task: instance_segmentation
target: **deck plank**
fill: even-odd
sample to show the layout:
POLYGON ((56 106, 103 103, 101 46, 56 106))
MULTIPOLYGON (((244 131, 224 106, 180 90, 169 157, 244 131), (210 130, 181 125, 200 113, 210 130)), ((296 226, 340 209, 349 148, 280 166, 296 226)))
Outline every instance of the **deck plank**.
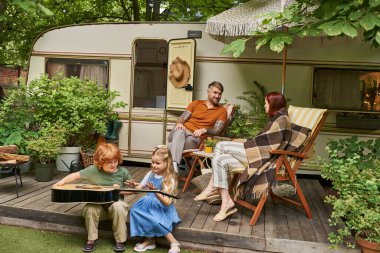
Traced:
POLYGON ((302 241, 304 240, 303 235, 297 216, 296 212, 295 207, 287 205, 284 205, 287 218, 289 229, 289 231, 290 239, 302 241))
POLYGON ((275 219, 277 230, 277 237, 279 238, 286 239, 290 239, 290 237, 288 223, 285 211, 285 207, 284 206, 285 204, 277 200, 276 202, 276 199, 274 203, 275 219))
POLYGON ((317 197, 314 190, 309 188, 310 182, 308 182, 304 180, 299 180, 299 182, 301 186, 301 188, 307 197, 306 198, 310 208, 312 210, 312 214, 313 216, 311 220, 311 224, 313 229, 316 236, 317 242, 319 242, 328 243, 327 236, 327 234, 322 223, 318 214, 317 207, 318 207, 317 200, 313 199, 317 197))
POLYGON ((303 235, 304 240, 307 241, 316 242, 317 240, 316 236, 311 224, 311 220, 309 219, 308 218, 305 213, 302 209, 298 209, 296 212, 297 218, 300 225, 301 230, 303 235))
POLYGON ((213 219, 215 215, 220 209, 220 205, 212 205, 209 213, 204 225, 203 230, 208 231, 214 231, 216 226, 217 222, 213 221, 213 219))
POLYGON ((209 214, 211 209, 211 205, 210 205, 205 202, 204 201, 197 215, 195 220, 194 221, 190 226, 190 228, 197 229, 201 229, 203 228, 209 214))
POLYGON ((187 210, 183 217, 185 217, 179 225, 181 227, 186 228, 190 228, 190 227, 197 216, 200 209, 203 203, 199 201, 194 201, 194 200, 190 198, 186 201, 192 204, 190 206, 187 210), (185 218, 186 216, 186 220, 185 218))
POLYGON ((249 221, 250 221, 252 215, 252 211, 248 210, 250 209, 242 208, 238 208, 239 212, 241 215, 241 224, 239 232, 240 235, 251 235, 252 230, 252 226, 249 225, 249 221))
POLYGON ((275 214, 275 212, 273 200, 271 197, 269 197, 266 202, 264 206, 264 221, 265 225, 264 229, 266 237, 275 238, 277 238, 277 225, 275 214))
POLYGON ((242 215, 240 212, 236 212, 235 214, 231 216, 229 220, 227 229, 227 233, 235 234, 239 234, 240 228, 241 223, 242 215))
MULTIPOLYGON (((11 204, 13 202, 20 202, 20 197, 24 199, 30 197, 30 194, 34 195, 35 194, 39 194, 34 192, 37 191, 46 186, 48 186, 52 184, 52 182, 38 182, 33 180, 28 182, 30 183, 28 184, 24 184, 21 188, 19 192, 19 196, 17 199, 15 189, 11 192, 6 194, 5 196, 1 196, 0 199, 0 204, 4 204, 8 202, 11 204)), ((57 179, 54 180, 57 181, 57 179)))

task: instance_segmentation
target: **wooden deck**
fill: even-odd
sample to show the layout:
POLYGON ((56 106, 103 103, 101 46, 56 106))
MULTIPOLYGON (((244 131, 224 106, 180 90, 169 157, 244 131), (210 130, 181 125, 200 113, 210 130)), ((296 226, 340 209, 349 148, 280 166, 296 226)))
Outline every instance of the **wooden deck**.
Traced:
MULTIPOLYGON (((279 202, 273 203, 268 199, 265 208, 256 225, 252 227, 248 225, 252 212, 242 209, 223 222, 214 222, 212 219, 219 209, 218 205, 212 206, 204 202, 192 201, 195 195, 190 188, 187 193, 181 194, 181 199, 176 202, 177 211, 182 219, 182 223, 174 229, 174 234, 184 247, 203 250, 210 252, 333 252, 360 252, 356 250, 342 248, 333 250, 328 248, 327 234, 333 229, 328 226, 328 221, 330 209, 323 201, 324 191, 317 180, 301 179, 299 181, 312 211, 313 218, 309 220, 303 211, 279 202)), ((47 182, 35 182, 33 173, 22 174, 23 184, 20 190, 18 199, 16 198, 15 181, 14 177, 0 179, 0 224, 12 225, 72 233, 86 234, 84 223, 81 213, 84 203, 74 203, 64 204, 50 202, 50 187, 66 174, 57 175, 53 181, 47 182)), ((146 173, 148 168, 129 167, 134 177, 138 182, 146 173)), ((140 194, 126 197, 127 201, 132 204, 142 196, 140 194)), ((109 229, 105 228, 101 233, 111 235, 109 229)))

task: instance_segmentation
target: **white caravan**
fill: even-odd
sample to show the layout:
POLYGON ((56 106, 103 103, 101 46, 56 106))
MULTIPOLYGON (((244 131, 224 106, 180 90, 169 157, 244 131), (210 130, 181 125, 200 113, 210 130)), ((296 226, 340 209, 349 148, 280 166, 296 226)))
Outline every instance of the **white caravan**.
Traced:
MULTIPOLYGON (((59 69, 69 76, 73 75, 83 78, 91 78, 110 89, 119 91, 121 95, 120 99, 129 105, 118 113, 123 124, 119 136, 119 145, 125 160, 138 161, 149 161, 152 150, 159 144, 166 143, 167 130, 172 128, 176 119, 192 99, 205 99, 207 85, 214 80, 219 81, 226 87, 222 100, 226 99, 232 103, 243 103, 235 98, 253 87, 254 80, 266 87, 268 91, 281 90, 281 76, 282 54, 274 53, 263 47, 257 53, 252 45, 238 60, 220 53, 225 44, 213 38, 205 32, 205 23, 119 23, 115 24, 89 24, 55 28, 44 33, 35 40, 29 62, 28 82, 47 72, 52 77, 59 69), (185 79, 186 87, 179 86, 170 80, 170 68, 177 57, 186 62, 190 73, 185 79)), ((366 138, 379 137, 380 130, 365 130, 346 128, 336 128, 335 123, 335 113, 341 111, 359 111, 366 110, 371 113, 380 111, 380 96, 376 108, 376 103, 369 104, 366 97, 371 85, 368 80, 380 82, 380 49, 372 48, 359 39, 318 37, 299 39, 288 48, 285 96, 291 100, 289 104, 306 107, 329 107, 329 117, 316 142, 315 154, 326 156, 324 149, 328 139, 356 135, 366 138), (361 86, 357 85, 360 80, 361 86)))

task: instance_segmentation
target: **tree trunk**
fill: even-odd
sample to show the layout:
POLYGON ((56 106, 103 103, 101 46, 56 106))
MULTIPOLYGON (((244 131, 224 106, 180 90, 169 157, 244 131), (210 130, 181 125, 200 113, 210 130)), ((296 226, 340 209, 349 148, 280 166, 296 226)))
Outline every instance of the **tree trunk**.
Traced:
MULTIPOLYGON (((5 11, 7 7, 7 0, 0 0, 0 18, 3 14, 4 16, 5 11)), ((4 30, 3 29, 3 21, 0 21, 0 31, 4 30)))
POLYGON ((154 2, 153 11, 152 20, 157 21, 159 21, 160 17, 160 7, 161 1, 159 0, 155 0, 154 2))
POLYGON ((145 21, 151 21, 152 19, 152 9, 149 4, 150 4, 150 0, 146 0, 146 14, 145 21))
POLYGON ((133 6, 132 4, 133 14, 133 21, 138 21, 142 20, 140 18, 140 8, 138 0, 133 0, 132 2, 133 6))
POLYGON ((7 7, 7 1, 5 0, 0 0, 0 16, 4 14, 7 7))

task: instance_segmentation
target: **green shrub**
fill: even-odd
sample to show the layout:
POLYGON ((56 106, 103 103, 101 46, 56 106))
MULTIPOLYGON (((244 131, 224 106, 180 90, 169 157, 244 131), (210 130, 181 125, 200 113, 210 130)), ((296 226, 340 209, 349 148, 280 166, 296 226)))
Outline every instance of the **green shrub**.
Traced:
POLYGON ((353 138, 342 139, 338 141, 330 141, 327 146, 327 150, 329 154, 329 160, 322 163, 322 177, 332 181, 333 187, 337 192, 337 196, 328 196, 325 201, 331 204, 333 208, 329 225, 338 226, 343 220, 344 228, 337 229, 337 233, 329 233, 329 239, 335 246, 343 242, 348 246, 354 247, 347 238, 352 235, 358 234, 362 237, 369 241, 380 243, 380 138, 374 140, 360 141, 355 135, 353 138))
POLYGON ((115 91, 108 91, 95 83, 87 80, 83 81, 75 77, 56 79, 49 79, 47 75, 43 75, 38 79, 31 81, 28 87, 28 93, 30 104, 34 112, 34 119, 41 124, 46 123, 53 124, 58 121, 66 127, 67 131, 67 137, 66 146, 80 145, 83 141, 87 139, 96 132, 101 133, 105 133, 107 129, 107 124, 108 120, 118 118, 113 109, 126 107, 125 102, 114 102, 114 99, 120 95, 115 91))
POLYGON ((249 91, 243 92, 243 96, 239 96, 236 98, 244 101, 248 103, 250 107, 249 111, 242 111, 240 105, 236 104, 236 109, 234 119, 230 125, 227 130, 226 135, 233 138, 253 138, 258 132, 262 130, 268 119, 264 109, 265 102, 264 100, 267 93, 266 88, 258 83, 259 82, 254 81, 255 89, 249 91))
POLYGON ((11 90, 8 97, 0 103, 0 145, 17 145, 19 148, 19 154, 28 154, 26 147, 26 143, 29 139, 38 137, 38 128, 34 123, 34 119, 31 108, 29 104, 26 87, 22 85, 20 88, 11 90))
POLYGON ((38 162, 43 164, 47 164, 52 162, 56 160, 56 158, 60 151, 60 147, 64 145, 66 141, 66 137, 67 129, 62 125, 58 123, 51 125, 47 123, 39 130, 39 137, 32 140, 27 141, 27 148, 30 152, 33 159, 38 162))

